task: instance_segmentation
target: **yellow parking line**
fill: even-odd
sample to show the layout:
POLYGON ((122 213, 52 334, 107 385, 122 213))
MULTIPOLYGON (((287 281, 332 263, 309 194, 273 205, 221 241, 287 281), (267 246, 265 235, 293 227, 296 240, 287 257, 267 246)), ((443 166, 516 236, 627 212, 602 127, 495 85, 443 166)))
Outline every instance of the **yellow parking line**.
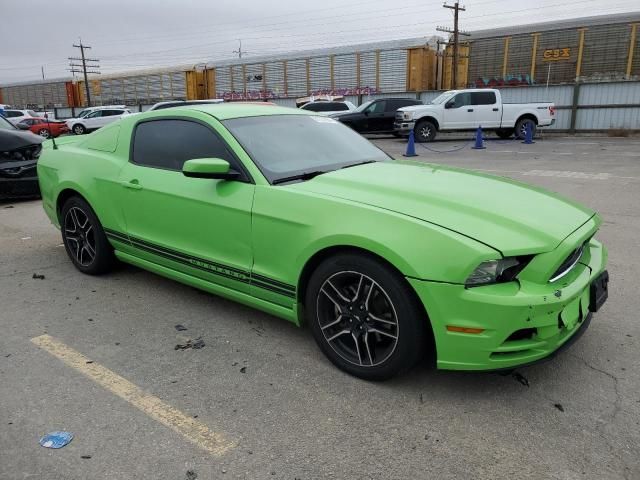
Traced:
POLYGON ((103 366, 93 362, 87 357, 47 334, 30 339, 32 343, 56 357, 111 392, 125 400, 155 420, 179 433, 200 448, 216 456, 221 456, 236 445, 230 441, 221 434, 212 431, 205 425, 188 416, 103 366))

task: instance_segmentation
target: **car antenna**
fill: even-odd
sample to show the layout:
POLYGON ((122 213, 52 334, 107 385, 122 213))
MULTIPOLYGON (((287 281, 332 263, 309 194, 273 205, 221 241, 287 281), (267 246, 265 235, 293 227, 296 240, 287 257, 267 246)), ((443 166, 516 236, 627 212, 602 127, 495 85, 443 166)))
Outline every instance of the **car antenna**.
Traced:
POLYGON ((56 150, 58 149, 57 145, 55 141, 55 137, 52 132, 50 125, 49 116, 47 111, 46 110, 46 105, 45 107, 45 118, 47 122, 47 127, 50 134, 53 146, 53 149, 56 150))

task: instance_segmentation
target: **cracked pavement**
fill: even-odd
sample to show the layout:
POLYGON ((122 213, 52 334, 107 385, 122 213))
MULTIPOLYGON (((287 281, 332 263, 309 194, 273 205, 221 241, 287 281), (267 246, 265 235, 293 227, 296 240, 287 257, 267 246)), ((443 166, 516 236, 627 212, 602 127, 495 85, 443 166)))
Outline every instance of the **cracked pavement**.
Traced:
MULTIPOLYGON (((61 246, 59 232, 49 224, 38 201, 0 202, 0 479, 226 479, 414 479, 640 479, 640 328, 638 323, 640 268, 640 138, 549 137, 527 147, 519 142, 488 142, 488 150, 436 153, 418 146, 418 160, 469 168, 507 176, 564 194, 601 212, 604 222, 598 236, 609 248, 610 297, 581 340, 549 362, 516 370, 522 376, 434 371, 424 366, 387 383, 367 383, 337 371, 316 348, 309 332, 275 318, 132 267, 124 267, 105 277, 86 277, 75 271, 61 246), (235 443, 223 456, 214 457, 32 344, 29 339, 46 333, 235 443), (47 450, 37 444, 42 433, 66 429, 76 436, 63 450, 47 450), (204 340, 203 349, 174 350, 183 337, 204 340)), ((404 151, 404 141, 380 137, 374 142, 397 157, 404 151)), ((468 137, 453 137, 430 146, 444 151, 466 144, 468 137)))

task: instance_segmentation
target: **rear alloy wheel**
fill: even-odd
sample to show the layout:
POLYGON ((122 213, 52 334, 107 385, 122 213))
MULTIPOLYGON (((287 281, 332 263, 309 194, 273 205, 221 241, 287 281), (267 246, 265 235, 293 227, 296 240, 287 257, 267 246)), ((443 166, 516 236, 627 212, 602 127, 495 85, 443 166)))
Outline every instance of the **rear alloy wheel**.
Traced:
POLYGON ((95 275, 101 274, 111 270, 115 261, 112 247, 109 243, 102 227, 91 207, 82 199, 78 197, 72 197, 64 203, 61 214, 61 226, 63 242, 67 253, 77 269, 86 274, 95 275))
POLYGON ((50 136, 50 131, 44 128, 38 131, 38 134, 44 138, 49 138, 50 136))
POLYGON ((417 123, 414 129, 415 135, 415 141, 422 143, 426 142, 430 142, 434 140, 436 136, 437 130, 434 124, 427 120, 422 120, 417 123))
POLYGON ((423 311, 403 278, 391 268, 368 256, 357 254, 342 254, 324 261, 313 274, 308 285, 305 303, 307 319, 311 326, 314 337, 324 354, 339 368, 351 374, 367 380, 385 380, 413 367, 430 343, 426 334, 428 324, 423 311))
POLYGON ((77 124, 73 126, 73 132, 77 135, 81 135, 85 133, 86 132, 86 128, 81 124, 77 124))
POLYGON ((517 122, 515 131, 518 139, 526 139, 526 133, 527 129, 530 129, 532 138, 535 137, 536 132, 537 128, 536 122, 530 118, 523 118, 517 122))

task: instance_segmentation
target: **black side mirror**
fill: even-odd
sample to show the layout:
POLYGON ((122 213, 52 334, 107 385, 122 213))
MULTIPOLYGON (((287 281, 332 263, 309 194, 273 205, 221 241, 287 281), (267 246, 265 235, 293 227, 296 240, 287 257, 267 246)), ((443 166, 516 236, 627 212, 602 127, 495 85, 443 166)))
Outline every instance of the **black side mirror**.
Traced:
POLYGON ((455 101, 453 100, 449 100, 445 105, 445 109, 448 109, 455 108, 455 101))

